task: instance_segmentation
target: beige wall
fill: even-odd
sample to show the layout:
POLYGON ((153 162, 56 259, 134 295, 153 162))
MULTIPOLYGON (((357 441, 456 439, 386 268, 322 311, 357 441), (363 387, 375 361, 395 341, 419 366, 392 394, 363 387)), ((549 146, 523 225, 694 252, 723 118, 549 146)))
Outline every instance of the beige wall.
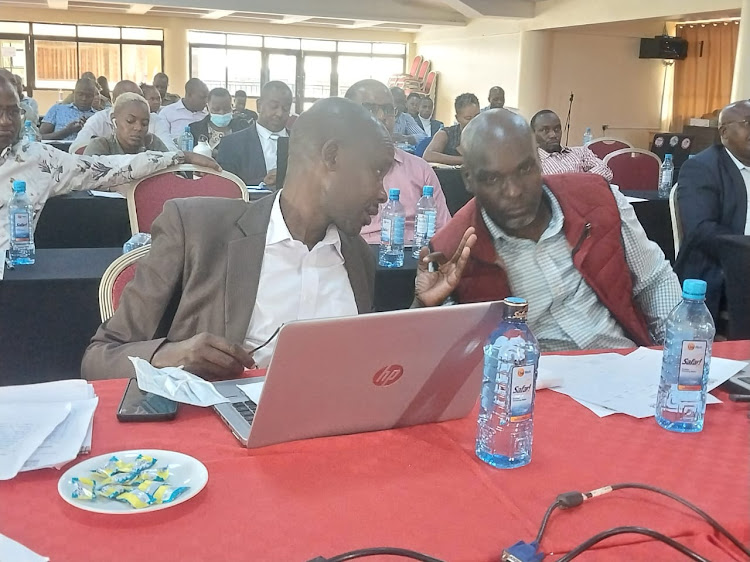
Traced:
MULTIPOLYGON (((364 41, 402 42, 409 45, 409 53, 413 56, 415 50, 413 34, 389 31, 375 31, 363 29, 343 29, 315 26, 248 23, 190 18, 170 18, 150 16, 122 15, 80 11, 41 10, 37 9, 32 10, 3 8, 0 12, 0 20, 9 21, 26 21, 60 23, 68 23, 159 28, 164 30, 164 70, 170 77, 170 91, 182 93, 182 86, 189 77, 187 30, 197 30, 310 38, 364 41)), ((39 100, 40 109, 43 113, 51 104, 57 101, 57 92, 36 91, 33 96, 39 100)))
POLYGON ((585 128, 590 126, 595 137, 603 136, 602 125, 610 125, 605 135, 621 138, 641 148, 649 148, 650 133, 661 129, 661 102, 665 67, 660 60, 644 60, 638 58, 640 37, 658 33, 646 25, 642 32, 632 36, 615 34, 607 25, 599 29, 580 31, 552 31, 550 70, 547 88, 546 105, 557 112, 564 123, 571 91, 575 93, 571 122, 570 145, 580 145, 585 128))
POLYGON ((518 98, 518 75, 520 47, 520 33, 513 32, 477 37, 452 37, 440 32, 421 34, 417 42, 417 52, 432 62, 432 69, 439 72, 436 106, 436 117, 447 125, 454 123, 453 102, 456 96, 466 92, 471 92, 477 95, 482 106, 486 106, 489 88, 498 84, 506 90, 506 105, 517 108, 518 98))

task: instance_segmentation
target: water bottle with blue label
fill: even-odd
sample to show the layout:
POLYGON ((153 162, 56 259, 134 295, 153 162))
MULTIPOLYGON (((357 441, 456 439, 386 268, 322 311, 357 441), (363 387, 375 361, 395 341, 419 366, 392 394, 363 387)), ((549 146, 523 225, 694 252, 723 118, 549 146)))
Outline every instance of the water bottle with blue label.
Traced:
POLYGON ((484 350, 484 369, 476 445, 476 454, 483 461, 497 468, 514 468, 523 466, 531 462, 535 389, 540 353, 538 342, 526 323, 528 304, 523 298, 509 297, 504 300, 505 309, 504 320, 492 334, 484 350))
POLYGON ((583 136, 583 145, 585 146, 593 140, 593 135, 591 129, 592 128, 586 128, 585 132, 583 136))
POLYGON ((379 250, 379 265, 388 268, 398 268, 403 266, 404 260, 404 239, 405 217, 404 209, 399 200, 400 190, 395 188, 389 189, 389 200, 384 207, 381 214, 381 242, 379 250))
POLYGON ((9 261, 14 266, 35 264, 35 249, 33 227, 33 206, 26 192, 26 181, 15 180, 12 187, 13 195, 9 202, 9 223, 10 245, 8 255, 9 261))
POLYGON ((713 319, 705 304, 706 282, 701 280, 686 279, 683 284, 683 301, 671 311, 667 319, 661 376, 656 405, 656 420, 661 427, 676 432, 700 432, 703 427, 706 403, 707 387, 715 327, 713 319))
POLYGON ((433 186, 423 186, 423 194, 417 203, 415 216, 413 257, 418 259, 421 248, 429 246, 430 241, 435 234, 435 230, 437 211, 436 203, 433 197, 434 190, 433 186))
POLYGON ((179 145, 180 149, 184 152, 189 152, 193 151, 194 145, 194 138, 191 131, 189 126, 186 126, 183 132, 179 138, 179 145))

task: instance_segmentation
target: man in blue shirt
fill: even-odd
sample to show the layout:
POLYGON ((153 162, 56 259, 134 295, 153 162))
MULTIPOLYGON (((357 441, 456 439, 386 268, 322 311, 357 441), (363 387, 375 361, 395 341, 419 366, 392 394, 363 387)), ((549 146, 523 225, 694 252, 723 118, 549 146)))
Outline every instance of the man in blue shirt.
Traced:
POLYGON ((424 130, 407 111, 407 99, 403 89, 396 87, 392 87, 391 90, 394 100, 396 115, 394 130, 392 136, 394 143, 405 143, 415 146, 422 140, 428 136, 424 130))
POLYGON ((92 108, 93 99, 98 93, 95 83, 87 78, 82 78, 76 84, 73 95, 73 102, 68 104, 59 103, 51 107, 43 119, 40 128, 41 137, 46 140, 74 140, 88 118, 96 112, 92 108))

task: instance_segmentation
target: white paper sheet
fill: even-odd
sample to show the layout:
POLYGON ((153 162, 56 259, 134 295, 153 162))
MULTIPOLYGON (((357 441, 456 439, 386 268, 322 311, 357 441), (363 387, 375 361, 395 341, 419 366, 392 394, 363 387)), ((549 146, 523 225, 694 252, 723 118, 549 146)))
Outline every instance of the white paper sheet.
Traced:
POLYGON ((7 480, 13 478, 28 459, 54 430, 70 414, 71 406, 69 402, 38 404, 20 403, 16 404, 12 403, 3 404, 0 410, 0 480, 7 480))
POLYGON ((26 461, 20 471, 20 472, 49 467, 54 467, 58 468, 77 457, 91 425, 94 412, 98 404, 98 397, 70 402, 71 408, 70 414, 55 429, 26 461))
POLYGON ((156 368, 142 358, 128 357, 134 366, 139 389, 179 402, 204 407, 230 401, 218 392, 211 383, 178 367, 156 368))
POLYGON ((49 558, 37 554, 26 547, 4 535, 0 534, 0 561, 25 562, 49 562, 49 558))
POLYGON ((633 204, 631 203, 643 202, 648 201, 648 199, 636 197, 626 196, 626 200, 630 203, 633 204))
POLYGON ((265 381, 257 381, 246 384, 240 385, 238 383, 237 387, 252 401, 257 405, 259 403, 263 387, 265 381))
MULTIPOLYGON (((543 356, 540 362, 540 368, 554 376, 563 377, 563 383, 552 390, 568 395, 601 417, 619 412, 640 418, 653 416, 661 371, 662 351, 640 348, 626 356, 611 353, 581 356, 543 356)), ((709 379, 708 390, 712 390, 745 367, 747 363, 712 357, 709 379)), ((710 394, 707 398, 708 405, 721 402, 710 394)))
POLYGON ((91 195, 96 197, 100 197, 118 199, 125 199, 125 196, 120 193, 116 192, 110 192, 95 190, 90 190, 91 195))
MULTIPOLYGON (((95 393, 92 385, 82 378, 41 383, 0 387, 0 403, 26 403, 71 402, 93 398, 95 393)), ((89 452, 91 447, 93 420, 92 418, 81 447, 81 452, 89 452)))

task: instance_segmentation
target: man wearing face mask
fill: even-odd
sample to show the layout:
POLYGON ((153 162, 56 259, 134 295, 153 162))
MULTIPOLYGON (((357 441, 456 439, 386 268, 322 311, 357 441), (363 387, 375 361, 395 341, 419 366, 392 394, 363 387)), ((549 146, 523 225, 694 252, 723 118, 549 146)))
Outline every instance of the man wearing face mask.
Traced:
POLYGON ((215 88, 209 92, 208 105, 209 115, 202 120, 191 124, 190 128, 196 146, 200 141, 206 141, 212 150, 214 158, 216 157, 218 146, 222 139, 227 135, 248 128, 249 124, 244 118, 233 116, 231 94, 225 88, 215 88))
POLYGON ((289 136, 286 124, 289 117, 294 97, 289 87, 281 81, 271 81, 264 85, 257 103, 258 107, 258 119, 254 125, 223 139, 219 146, 216 159, 224 169, 242 178, 247 185, 258 185, 262 182, 272 188, 276 187, 277 152, 279 142, 288 142, 285 138, 289 136))

